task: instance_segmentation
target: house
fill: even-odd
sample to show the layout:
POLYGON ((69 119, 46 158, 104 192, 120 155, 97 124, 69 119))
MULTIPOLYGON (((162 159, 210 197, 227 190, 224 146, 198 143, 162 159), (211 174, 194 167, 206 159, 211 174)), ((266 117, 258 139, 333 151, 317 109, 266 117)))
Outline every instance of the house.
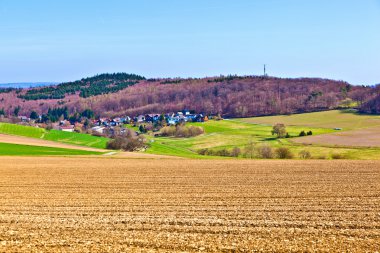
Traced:
POLYGON ((145 116, 145 122, 151 122, 151 123, 159 121, 160 117, 160 115, 158 114, 148 114, 146 115, 145 116))
POLYGON ((29 122, 30 120, 31 119, 25 116, 18 116, 19 119, 23 122, 29 122))
POLYGON ((59 123, 60 126, 70 125, 70 122, 67 120, 61 120, 59 123))
POLYGON ((167 119, 167 123, 170 125, 176 125, 178 122, 179 121, 175 118, 171 118, 171 117, 167 119))
POLYGON ((144 115, 140 115, 136 117, 135 121, 138 123, 146 122, 145 121, 145 116, 144 115))
POLYGON ((68 132, 74 132, 74 125, 67 125, 65 126, 59 126, 59 130, 61 131, 68 132))
POLYGON ((105 127, 103 126, 94 126, 96 127, 92 127, 91 130, 94 132, 96 132, 100 134, 103 134, 104 132, 105 127))
POLYGON ((190 110, 184 110, 182 111, 183 115, 187 116, 192 114, 190 110))
POLYGON ((193 122, 204 122, 205 120, 205 116, 202 114, 199 114, 195 115, 195 116, 193 120, 193 122))
POLYGON ((123 124, 129 123, 131 120, 132 119, 128 116, 124 116, 126 117, 121 117, 120 119, 123 124))
POLYGON ((116 118, 115 118, 110 121, 110 125, 113 126, 118 126, 123 124, 125 122, 121 119, 123 118, 118 117, 116 118))

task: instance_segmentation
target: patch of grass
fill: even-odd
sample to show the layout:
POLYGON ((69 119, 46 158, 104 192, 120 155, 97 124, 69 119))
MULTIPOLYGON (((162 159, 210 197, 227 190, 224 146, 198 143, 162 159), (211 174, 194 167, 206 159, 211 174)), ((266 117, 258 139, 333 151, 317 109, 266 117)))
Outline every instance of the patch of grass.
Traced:
POLYGON ((286 115, 270 116, 260 117, 246 118, 238 119, 242 122, 257 124, 262 124, 273 125, 277 123, 283 123, 287 126, 306 126, 318 128, 341 128, 344 130, 350 130, 371 127, 376 126, 380 126, 380 116, 369 115, 365 114, 360 114, 353 110, 347 109, 349 110, 336 110, 319 112, 298 114, 286 115))
POLYGON ((93 136, 88 134, 84 134, 72 132, 65 132, 56 130, 52 130, 48 131, 42 128, 5 123, 0 123, 0 133, 27 137, 36 138, 53 141, 69 144, 105 149, 106 145, 109 140, 108 138, 93 136))
POLYGON ((23 145, 18 144, 0 143, 0 156, 50 156, 73 155, 98 155, 102 154, 101 152, 85 151, 81 150, 69 149, 60 148, 46 147, 39 146, 23 145))
MULTIPOLYGON (((205 134, 190 138, 148 137, 149 140, 155 140, 151 142, 151 146, 147 151, 148 153, 157 154, 172 155, 190 158, 213 158, 197 154, 198 150, 206 148, 214 150, 226 149, 231 150, 235 147, 239 147, 242 151, 247 144, 251 140, 257 145, 265 143, 274 148, 283 147, 287 147, 296 156, 302 150, 307 148, 313 158, 322 157, 326 157, 326 159, 331 159, 331 153, 339 154, 348 159, 380 159, 380 149, 378 148, 342 147, 315 145, 306 145, 292 142, 292 138, 285 138, 279 139, 271 134, 272 125, 255 124, 244 122, 240 119, 234 120, 210 121, 202 123, 188 123, 189 125, 202 126, 205 130, 205 134)), ((318 135, 337 132, 330 128, 319 128, 307 126, 286 126, 287 130, 291 137, 297 137, 302 130, 307 131, 311 130, 314 135, 318 135)))
POLYGON ((14 135, 29 137, 36 138, 41 138, 44 134, 46 131, 45 129, 41 128, 32 127, 28 126, 24 126, 15 124, 4 123, 0 123, 0 133, 14 135))
POLYGON ((106 148, 106 145, 109 140, 108 138, 94 136, 87 134, 76 133, 66 132, 55 130, 50 130, 44 135, 43 139, 48 140, 64 143, 97 148, 104 149, 106 148))

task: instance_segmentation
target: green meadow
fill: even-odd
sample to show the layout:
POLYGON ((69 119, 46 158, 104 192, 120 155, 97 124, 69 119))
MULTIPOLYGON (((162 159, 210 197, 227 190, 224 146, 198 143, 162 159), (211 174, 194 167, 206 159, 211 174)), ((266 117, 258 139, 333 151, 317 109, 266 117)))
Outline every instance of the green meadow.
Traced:
POLYGON ((273 125, 277 123, 283 123, 288 126, 305 126, 321 128, 341 128, 344 130, 351 130, 364 128, 371 127, 380 126, 380 115, 375 115, 359 114, 354 110, 348 109, 346 110, 335 110, 319 112, 308 113, 287 115, 269 116, 240 119, 241 122, 251 123, 256 124, 260 124, 273 125))
POLYGON ((59 148, 47 147, 27 145, 14 144, 4 143, 0 143, 0 156, 50 156, 73 155, 100 155, 103 153, 99 152, 85 151, 81 150, 69 149, 59 148))
POLYGON ((53 141, 64 143, 103 149, 106 148, 106 145, 109 140, 108 138, 93 136, 91 135, 72 132, 66 132, 55 130, 46 130, 42 128, 38 128, 34 127, 20 125, 5 123, 0 123, 0 133, 5 134, 15 135, 27 137, 36 138, 53 141))
MULTIPOLYGON (((334 110, 322 112, 288 115, 233 119, 227 119, 218 121, 212 120, 202 123, 186 123, 190 125, 199 126, 206 130, 204 134, 195 137, 187 138, 161 137, 154 137, 152 133, 145 135, 150 146, 145 153, 177 156, 191 158, 208 159, 219 158, 228 159, 224 157, 205 156, 197 154, 199 150, 206 149, 216 151, 224 149, 231 150, 236 147, 242 150, 251 142, 256 146, 263 144, 269 145, 274 148, 283 147, 289 148, 296 157, 300 151, 308 150, 314 159, 330 159, 335 153, 349 159, 380 159, 380 148, 351 147, 333 146, 319 144, 307 145, 294 142, 299 137, 301 131, 312 131, 313 136, 341 132, 333 128, 342 128, 342 131, 348 131, 370 127, 380 127, 380 116, 366 115, 359 114, 352 110, 334 110), (272 126, 277 123, 284 123, 291 138, 277 138, 271 134, 272 126)), ((48 131, 44 129, 19 125, 0 123, 0 133, 30 137, 70 144, 99 148, 105 148, 109 139, 86 134, 72 133, 53 130, 48 131)), ((20 154, 31 153, 57 154, 65 152, 59 149, 26 146, 20 149, 20 154)), ((17 149, 10 149, 8 153, 17 154, 17 149)), ((82 153, 87 151, 69 151, 82 153)), ((125 126, 137 130, 129 125, 125 126)))
POLYGON ((339 154, 350 159, 380 159, 380 148, 341 147, 322 145, 305 145, 292 142, 292 138, 303 138, 298 136, 301 131, 312 131, 314 135, 318 135, 338 132, 335 127, 343 128, 343 130, 351 130, 369 126, 375 126, 380 123, 380 116, 363 115, 357 114, 352 111, 340 111, 339 110, 322 112, 292 115, 290 116, 275 116, 225 120, 217 121, 212 120, 202 123, 189 123, 187 124, 204 127, 205 134, 195 137, 188 138, 156 137, 148 136, 151 147, 146 151, 149 153, 180 156, 194 158, 213 158, 197 154, 198 150, 207 148, 213 150, 226 149, 230 150, 235 147, 242 149, 251 141, 254 145, 267 144, 274 148, 281 147, 287 147, 293 152, 296 157, 299 152, 303 150, 307 150, 312 154, 313 158, 322 159, 329 159, 334 154, 339 154), (277 138, 271 134, 272 126, 277 123, 284 123, 291 138, 277 138))

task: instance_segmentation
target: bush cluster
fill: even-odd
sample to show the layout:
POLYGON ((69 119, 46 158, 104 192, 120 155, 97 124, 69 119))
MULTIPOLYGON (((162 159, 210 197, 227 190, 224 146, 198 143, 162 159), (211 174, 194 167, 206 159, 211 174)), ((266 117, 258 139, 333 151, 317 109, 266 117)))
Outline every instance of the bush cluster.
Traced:
POLYGON ((309 135, 307 136, 313 135, 313 134, 311 130, 307 132, 306 133, 303 129, 299 134, 300 137, 305 136, 306 136, 309 135))
POLYGON ((185 138, 192 137, 200 135, 204 133, 203 127, 193 126, 177 125, 179 126, 168 126, 161 128, 160 133, 159 135, 167 137, 167 136, 171 136, 179 138, 185 138))
MULTIPOLYGON (((201 155, 217 156, 234 157, 243 157, 253 159, 275 159, 273 158, 282 159, 293 159, 295 156, 289 148, 285 147, 273 148, 267 144, 263 144, 256 146, 250 143, 242 150, 237 147, 232 148, 234 149, 229 150, 225 148, 216 150, 208 149, 207 148, 198 150, 197 153, 201 155)), ((301 150, 298 155, 300 159, 311 159, 312 157, 310 152, 306 150, 301 150)), ((334 159, 339 159, 338 157, 334 159)))
POLYGON ((234 157, 239 157, 241 153, 241 149, 237 147, 235 147, 231 150, 229 150, 225 148, 217 150, 212 150, 207 148, 198 150, 197 153, 201 155, 215 156, 234 157))
POLYGON ((107 145, 107 149, 118 150, 130 151, 134 151, 139 150, 145 147, 145 142, 142 138, 127 136, 118 136, 108 142, 107 145))

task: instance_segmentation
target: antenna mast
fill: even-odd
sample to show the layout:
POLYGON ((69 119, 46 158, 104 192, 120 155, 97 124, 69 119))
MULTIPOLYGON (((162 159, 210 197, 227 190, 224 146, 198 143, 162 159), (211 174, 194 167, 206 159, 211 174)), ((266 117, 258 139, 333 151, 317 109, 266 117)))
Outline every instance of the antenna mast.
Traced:
POLYGON ((264 76, 266 77, 267 76, 266 69, 266 64, 264 64, 264 76))

